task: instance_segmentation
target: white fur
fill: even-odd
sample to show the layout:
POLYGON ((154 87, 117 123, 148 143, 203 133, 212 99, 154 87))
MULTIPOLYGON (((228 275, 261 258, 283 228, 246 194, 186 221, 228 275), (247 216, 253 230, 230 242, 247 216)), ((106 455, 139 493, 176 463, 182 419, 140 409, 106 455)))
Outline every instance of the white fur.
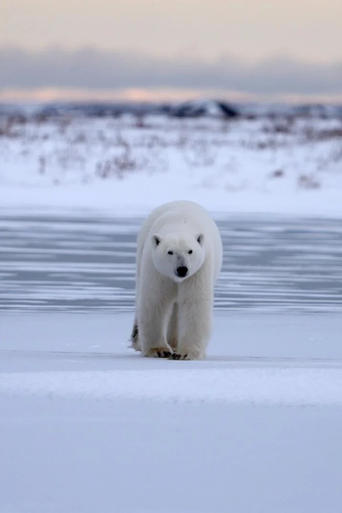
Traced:
POLYGON ((132 335, 133 347, 148 356, 172 357, 178 359, 200 359, 204 357, 211 330, 214 283, 219 273, 222 262, 222 242, 217 226, 204 209, 195 203, 187 201, 176 201, 161 206, 153 211, 143 225, 138 237, 137 259, 136 308, 135 326, 132 335), (177 276, 177 269, 181 266, 185 267, 189 270, 185 277, 177 276))

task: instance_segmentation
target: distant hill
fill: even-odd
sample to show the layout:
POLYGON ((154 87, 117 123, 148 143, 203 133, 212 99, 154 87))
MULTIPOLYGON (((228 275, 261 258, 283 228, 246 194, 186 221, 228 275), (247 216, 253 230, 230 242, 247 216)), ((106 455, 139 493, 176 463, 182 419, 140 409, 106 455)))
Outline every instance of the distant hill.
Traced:
POLYGON ((178 118, 213 118, 232 119, 240 117, 257 117, 255 118, 274 116, 294 116, 318 118, 342 118, 342 105, 309 104, 305 105, 273 104, 265 104, 229 103, 225 101, 213 99, 205 99, 176 103, 148 103, 126 102, 54 102, 43 104, 0 104, 0 116, 14 116, 18 118, 36 117, 41 119, 55 117, 72 116, 97 117, 118 117, 128 114, 140 117, 148 115, 160 115, 178 118))

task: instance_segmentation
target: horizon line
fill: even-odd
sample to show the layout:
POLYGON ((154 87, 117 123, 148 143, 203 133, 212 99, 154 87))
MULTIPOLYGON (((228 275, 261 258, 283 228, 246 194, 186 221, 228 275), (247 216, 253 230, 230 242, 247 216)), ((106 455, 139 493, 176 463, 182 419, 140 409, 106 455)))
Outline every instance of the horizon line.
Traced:
POLYGON ((13 103, 38 103, 61 102, 121 102, 144 103, 180 102, 204 99, 219 99, 232 103, 266 103, 303 104, 342 104, 342 94, 285 94, 277 93, 269 94, 243 93, 239 91, 217 89, 163 88, 134 88, 112 89, 104 88, 100 89, 80 88, 62 88, 42 87, 40 88, 12 88, 0 89, 0 102, 8 104, 13 103))

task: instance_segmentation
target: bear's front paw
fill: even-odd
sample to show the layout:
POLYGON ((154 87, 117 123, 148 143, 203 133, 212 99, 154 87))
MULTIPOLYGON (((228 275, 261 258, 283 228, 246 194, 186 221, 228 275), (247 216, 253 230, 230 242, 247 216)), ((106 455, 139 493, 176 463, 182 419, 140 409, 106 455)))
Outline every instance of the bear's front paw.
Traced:
POLYGON ((169 358, 172 356, 172 352, 169 350, 165 348, 150 348, 144 355, 145 357, 164 358, 169 358))
POLYGON ((199 360, 204 358, 204 354, 203 354, 199 352, 187 352, 189 353, 184 352, 184 353, 179 352, 175 352, 170 355, 170 359, 177 360, 199 360))

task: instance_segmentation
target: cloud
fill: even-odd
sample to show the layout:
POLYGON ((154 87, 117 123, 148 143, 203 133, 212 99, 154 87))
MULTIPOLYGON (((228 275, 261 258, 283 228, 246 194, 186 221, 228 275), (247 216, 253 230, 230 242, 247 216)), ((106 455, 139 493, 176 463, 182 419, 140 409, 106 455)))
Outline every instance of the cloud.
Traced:
POLYGON ((186 59, 168 59, 156 58, 135 53, 98 50, 93 48, 85 48, 73 51, 52 48, 37 52, 30 52, 16 48, 0 48, 0 89, 68 88, 89 89, 160 88, 178 88, 196 90, 210 89, 219 91, 232 90, 250 94, 322 94, 342 94, 342 63, 310 63, 282 57, 272 59, 255 64, 248 64, 226 56, 214 62, 186 59))

